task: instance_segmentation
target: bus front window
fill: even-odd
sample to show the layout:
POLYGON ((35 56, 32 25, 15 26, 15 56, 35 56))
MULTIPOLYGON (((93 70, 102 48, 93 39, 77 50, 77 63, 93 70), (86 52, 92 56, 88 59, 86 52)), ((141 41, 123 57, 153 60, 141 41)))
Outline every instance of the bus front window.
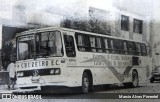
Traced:
POLYGON ((18 40, 18 60, 22 60, 34 58, 33 57, 34 50, 33 52, 34 46, 34 36, 21 36, 23 37, 19 37, 18 40))
POLYGON ((63 50, 62 45, 61 36, 59 31, 54 31, 50 32, 46 32, 38 33, 36 35, 36 53, 37 57, 47 57, 51 56, 58 57, 63 55, 63 50))

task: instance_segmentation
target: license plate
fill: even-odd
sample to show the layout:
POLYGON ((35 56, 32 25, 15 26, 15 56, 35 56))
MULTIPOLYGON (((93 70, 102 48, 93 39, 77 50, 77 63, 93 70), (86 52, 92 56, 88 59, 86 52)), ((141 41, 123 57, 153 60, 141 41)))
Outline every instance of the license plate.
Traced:
POLYGON ((39 81, 40 77, 38 76, 33 76, 31 79, 32 83, 39 83, 39 81))
POLYGON ((32 80, 32 83, 39 83, 39 80, 32 80))

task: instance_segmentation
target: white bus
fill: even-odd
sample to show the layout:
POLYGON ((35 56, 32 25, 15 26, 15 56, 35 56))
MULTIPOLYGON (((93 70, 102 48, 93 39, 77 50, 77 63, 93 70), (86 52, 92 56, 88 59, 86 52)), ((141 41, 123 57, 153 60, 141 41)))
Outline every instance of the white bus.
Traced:
POLYGON ((43 86, 54 86, 81 87, 83 93, 87 93, 93 89, 94 85, 111 84, 123 84, 126 86, 137 87, 142 80, 146 80, 150 73, 150 57, 147 56, 146 44, 143 42, 139 42, 113 37, 107 35, 75 30, 64 28, 60 28, 51 27, 45 28, 31 30, 20 33, 16 35, 17 51, 17 59, 16 63, 17 75, 17 85, 21 88, 40 88, 43 86))

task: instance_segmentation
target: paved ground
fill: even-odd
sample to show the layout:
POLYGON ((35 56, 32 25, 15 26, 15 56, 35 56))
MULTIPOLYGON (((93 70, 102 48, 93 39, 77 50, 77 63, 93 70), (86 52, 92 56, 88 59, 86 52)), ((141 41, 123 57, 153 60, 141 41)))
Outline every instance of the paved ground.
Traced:
MULTIPOLYGON (((110 93, 116 93, 114 94, 121 93, 153 93, 157 94, 160 93, 160 82, 156 82, 152 84, 148 82, 147 83, 141 84, 140 87, 136 88, 125 88, 122 86, 117 87, 113 86, 109 87, 105 86, 96 86, 95 91, 92 93, 84 95, 86 94, 56 94, 43 96, 41 97, 46 99, 48 100, 43 100, 44 101, 48 102, 53 101, 60 102, 64 101, 62 102, 76 102, 74 101, 79 102, 107 102, 105 101, 112 102, 131 102, 129 101, 134 102, 144 102, 148 101, 148 102, 152 101, 155 102, 159 102, 160 100, 158 99, 94 99, 92 96, 98 95, 103 93, 107 93, 106 95, 110 93), (83 99, 87 97, 89 99, 83 99), (77 98, 78 96, 78 100, 77 98), (59 96, 56 96, 57 95, 59 96)), ((0 93, 11 93, 15 90, 9 90, 7 89, 7 85, 3 85, 3 87, 1 84, 0 89, 0 93)), ((42 100, 30 100, 31 101, 37 102, 41 102, 42 100)), ((25 102, 29 100, 27 100, 23 100, 25 102)), ((19 102, 19 100, 14 100, 14 101, 18 101, 19 102)), ((53 90, 56 92, 57 92, 57 90, 53 90)), ((67 91, 65 90, 60 90, 63 91, 67 91)), ((16 88, 16 90, 20 90, 18 89, 16 88)), ((2 102, 6 101, 8 100, 5 100, 2 102)), ((13 102, 13 99, 12 101, 13 102)))

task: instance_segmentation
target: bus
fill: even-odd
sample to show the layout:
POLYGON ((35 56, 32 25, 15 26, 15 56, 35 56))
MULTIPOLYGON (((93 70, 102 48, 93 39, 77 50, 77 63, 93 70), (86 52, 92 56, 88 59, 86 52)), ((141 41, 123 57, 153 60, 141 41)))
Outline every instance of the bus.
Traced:
POLYGON ((150 57, 148 56, 146 42, 139 42, 111 36, 107 35, 88 32, 58 27, 49 27, 47 28, 35 29, 18 33, 16 36, 17 54, 16 59, 16 68, 17 84, 19 88, 30 88, 41 89, 41 87, 50 86, 81 87, 81 91, 84 93, 87 93, 94 89, 94 85, 115 84, 122 84, 128 87, 135 87, 139 86, 139 83, 147 79, 150 75, 151 61, 150 57))

